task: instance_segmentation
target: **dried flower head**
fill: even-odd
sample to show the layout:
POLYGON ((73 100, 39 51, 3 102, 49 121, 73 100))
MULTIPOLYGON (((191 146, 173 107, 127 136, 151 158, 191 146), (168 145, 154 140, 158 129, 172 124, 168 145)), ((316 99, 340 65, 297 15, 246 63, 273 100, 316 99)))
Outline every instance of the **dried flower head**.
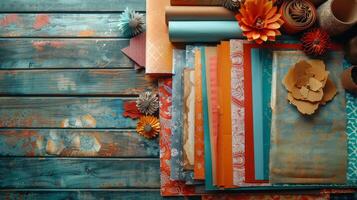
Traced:
POLYGON ((316 28, 304 34, 302 38, 301 37, 301 41, 303 45, 303 49, 306 54, 313 56, 320 56, 325 54, 330 47, 330 38, 327 32, 322 29, 318 28, 316 28))
POLYGON ((274 41, 276 36, 281 35, 279 29, 284 22, 281 18, 281 14, 279 14, 276 6, 273 6, 274 1, 266 0, 246 0, 241 6, 239 12, 236 17, 243 32, 243 35, 245 35, 249 41, 255 40, 259 44, 260 44, 267 40, 274 41))
POLYGON ((120 15, 119 24, 119 28, 124 35, 124 36, 129 37, 131 37, 139 34, 145 31, 145 22, 144 15, 134 11, 128 8, 126 8, 124 12, 120 15))
POLYGON ((150 139, 156 137, 158 134, 160 130, 160 125, 159 121, 156 117, 152 116, 143 116, 141 117, 140 117, 138 122, 137 125, 136 130, 138 133, 146 138, 150 139))
POLYGON ((155 113, 158 109, 159 108, 159 104, 157 95, 152 93, 153 92, 145 92, 141 94, 136 102, 136 104, 141 113, 148 115, 150 114, 151 115, 155 113))

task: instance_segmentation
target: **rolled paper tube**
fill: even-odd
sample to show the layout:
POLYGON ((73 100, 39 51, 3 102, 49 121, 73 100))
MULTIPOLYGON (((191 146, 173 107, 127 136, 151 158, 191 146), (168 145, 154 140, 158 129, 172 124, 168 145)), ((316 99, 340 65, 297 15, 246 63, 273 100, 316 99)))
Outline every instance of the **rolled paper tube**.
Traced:
POLYGON ((166 22, 171 21, 231 21, 235 20, 235 14, 231 11, 223 7, 213 6, 208 6, 210 7, 204 6, 169 6, 167 7, 166 8, 166 22))
POLYGON ((341 80, 342 84, 345 89, 354 93, 357 94, 357 66, 353 66, 343 71, 343 73, 341 75, 341 80))
POLYGON ((320 26, 324 29, 331 35, 336 35, 340 34, 344 32, 356 24, 357 20, 357 0, 329 0, 321 5, 318 9, 318 14, 319 22, 320 26))
POLYGON ((284 21, 283 28, 284 31, 289 34, 294 34, 305 30, 313 26, 316 21, 317 15, 317 13, 314 5, 308 0, 295 0, 291 1, 284 1, 280 8, 280 12, 284 21))
POLYGON ((243 37, 242 32, 239 26, 237 21, 169 21, 169 36, 171 42, 218 42, 222 40, 241 38, 243 37))

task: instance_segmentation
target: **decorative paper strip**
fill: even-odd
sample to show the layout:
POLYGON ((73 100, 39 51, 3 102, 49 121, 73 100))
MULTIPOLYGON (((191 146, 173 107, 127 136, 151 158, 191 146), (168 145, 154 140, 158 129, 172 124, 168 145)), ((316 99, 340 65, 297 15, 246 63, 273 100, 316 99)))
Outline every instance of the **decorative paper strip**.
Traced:
POLYGON ((215 47, 207 47, 206 50, 206 62, 207 60, 206 65, 210 69, 206 70, 206 77, 209 77, 209 81, 207 82, 207 86, 209 95, 208 96, 209 112, 210 134, 210 138, 212 138, 211 144, 212 150, 212 164, 215 164, 217 167, 217 146, 218 138, 219 120, 218 122, 219 116, 219 111, 218 106, 219 108, 218 97, 218 92, 217 67, 217 48, 215 47))
MULTIPOLYGON (((217 102, 212 98, 211 69, 212 61, 213 59, 213 63, 217 58, 217 51, 216 47, 205 47, 205 57, 206 75, 205 73, 206 79, 206 83, 205 83, 207 90, 207 96, 203 98, 207 98, 208 108, 207 113, 208 111, 208 117, 209 133, 211 140, 212 160, 213 174, 217 173, 216 172, 216 164, 217 140, 217 136, 214 130, 213 129, 213 105, 211 105, 217 102)), ((215 176, 214 179, 214 184, 215 182, 215 176)))
POLYGON ((347 149, 345 129, 345 121, 344 92, 338 77, 342 71, 342 66, 343 54, 340 52, 332 52, 324 61, 327 68, 330 72, 329 77, 336 84, 339 94, 330 102, 319 110, 319 112, 307 117, 300 114, 286 99, 287 93, 285 87, 280 83, 292 65, 299 61, 308 59, 303 52, 297 51, 275 51, 273 61, 273 80, 276 80, 272 85, 272 101, 273 111, 271 133, 270 170, 270 182, 275 183, 345 183, 346 179, 347 149))
POLYGON ((232 98, 231 103, 232 135, 232 149, 233 179, 233 185, 239 185, 244 182, 245 178, 244 157, 245 130, 244 125, 244 78, 243 55, 243 40, 230 40, 231 58, 232 65, 231 72, 231 90, 232 98))
MULTIPOLYGON (((348 170, 347 177, 348 183, 352 184, 357 185, 357 96, 354 95, 348 92, 346 92, 346 102, 347 124, 346 131, 348 138, 348 170)), ((344 68, 347 68, 351 66, 348 62, 344 62, 344 68)))
POLYGON ((170 0, 147 0, 146 6, 147 10, 146 15, 147 26, 146 35, 146 74, 172 74, 172 52, 173 46, 169 40, 168 33, 168 29, 165 20, 165 7, 170 5, 170 0))
POLYGON ((183 131, 183 152, 184 170, 193 170, 194 160, 194 134, 195 126, 194 122, 195 114, 195 92, 194 87, 195 83, 194 76, 194 69, 190 69, 186 68, 183 73, 184 93, 183 91, 184 96, 183 101, 184 102, 183 107, 183 116, 184 114, 183 120, 184 124, 183 131))
POLYGON ((235 14, 229 10, 223 7, 219 6, 208 6, 210 7, 204 6, 168 6, 170 7, 166 7, 166 22, 171 21, 223 21, 228 20, 226 21, 231 21, 235 20, 235 14))
POLYGON ((239 26, 237 21, 169 21, 169 34, 171 42, 218 42, 222 40, 225 40, 233 38, 242 38, 242 32, 239 26))
POLYGON ((209 122, 208 110, 207 89, 206 84, 207 80, 206 73, 206 55, 205 48, 201 46, 201 56, 202 72, 201 77, 202 75, 202 101, 203 109, 204 131, 204 140, 205 162, 205 185, 208 190, 216 189, 217 188, 213 187, 213 183, 215 176, 213 173, 211 149, 210 131, 208 122, 209 122))
POLYGON ((219 6, 223 5, 223 0, 171 0, 171 5, 174 6, 219 6))
POLYGON ((186 180, 183 171, 183 153, 182 146, 183 124, 183 82, 182 77, 183 71, 185 66, 186 58, 185 50, 177 49, 173 49, 173 67, 175 74, 172 79, 173 84, 172 89, 173 96, 172 97, 172 134, 171 139, 172 137, 171 146, 171 175, 170 177, 174 180, 186 180))
POLYGON ((205 178, 204 157, 204 142, 203 121, 202 98, 202 79, 201 75, 202 71, 201 57, 201 53, 199 49, 196 49, 195 54, 195 95, 195 131, 195 157, 194 174, 194 178, 200 180, 204 180, 205 178))
POLYGON ((288 200, 286 199, 293 200, 324 200, 329 199, 330 195, 328 194, 320 194, 312 195, 314 194, 307 195, 309 194, 303 195, 282 195, 278 194, 274 195, 270 194, 218 194, 216 195, 206 195, 202 196, 202 200, 237 200, 235 199, 244 200, 258 200, 262 199, 267 200, 288 200))
POLYGON ((171 196, 194 195, 195 193, 195 186, 187 186, 181 181, 172 181, 170 178, 170 174, 171 168, 170 170, 171 150, 171 128, 172 120, 171 116, 172 100, 172 81, 169 77, 168 79, 163 79, 159 80, 159 89, 160 111, 160 122, 161 126, 160 137, 160 168, 161 174, 160 172, 161 184, 161 196, 171 196))

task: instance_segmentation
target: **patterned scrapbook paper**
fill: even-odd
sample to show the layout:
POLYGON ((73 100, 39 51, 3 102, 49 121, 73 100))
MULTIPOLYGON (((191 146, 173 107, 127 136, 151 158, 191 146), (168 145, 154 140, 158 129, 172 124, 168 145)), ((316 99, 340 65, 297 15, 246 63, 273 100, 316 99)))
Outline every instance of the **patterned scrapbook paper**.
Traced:
POLYGON ((327 69, 330 72, 329 77, 335 84, 339 94, 330 102, 319 108, 318 112, 310 116, 304 116, 300 114, 294 106, 290 105, 286 99, 287 92, 281 81, 284 77, 292 65, 299 61, 308 59, 302 51, 274 51, 273 64, 272 105, 271 149, 270 154, 270 182, 275 183, 345 183, 346 179, 347 149, 347 140, 345 132, 345 104, 344 91, 339 80, 339 76, 342 71, 343 54, 340 52, 331 52, 324 60, 327 69))
POLYGON ((245 173, 244 162, 244 143, 245 139, 244 118, 244 83, 243 48, 243 40, 231 40, 230 42, 232 67, 231 70, 231 87, 232 99, 231 103, 232 133, 232 140, 233 172, 233 185, 239 185, 244 182, 245 173))
POLYGON ((346 106, 347 118, 348 122, 347 123, 348 145, 348 152, 349 156, 348 165, 348 174, 347 178, 349 183, 356 185, 357 185, 357 98, 356 96, 351 94, 352 93, 346 93, 347 104, 346 106))
POLYGON ((182 74, 185 66, 186 56, 185 50, 177 49, 173 49, 173 66, 175 73, 172 79, 173 84, 172 89, 173 96, 172 97, 172 125, 171 148, 171 175, 170 177, 174 180, 186 180, 183 171, 183 158, 182 142, 183 126, 183 85, 182 74))
MULTIPOLYGON (((352 184, 357 185, 357 96, 352 94, 348 92, 346 92, 346 103, 347 123, 347 127, 348 145, 348 169, 347 178, 348 182, 352 184)), ((344 64, 344 68, 347 68, 351 66, 346 60, 343 64, 344 64)))
POLYGON ((202 99, 202 79, 201 75, 202 71, 201 58, 201 53, 199 49, 198 48, 195 52, 195 82, 196 80, 195 89, 196 94, 195 97, 195 103, 196 101, 195 110, 195 157, 194 174, 194 178, 199 180, 203 180, 205 179, 204 156, 205 156, 204 151, 204 141, 203 122, 202 99))
POLYGON ((184 170, 193 170, 194 160, 194 137, 195 125, 194 121, 195 111, 195 92, 194 88, 195 86, 194 73, 194 69, 185 68, 183 74, 183 84, 184 90, 183 95, 184 93, 183 100, 183 120, 184 124, 183 131, 183 154, 184 170))
POLYGON ((202 200, 238 200, 236 199, 243 200, 328 200, 330 196, 329 194, 320 194, 312 195, 314 194, 294 195, 283 195, 275 194, 277 195, 271 194, 222 194, 218 195, 208 195, 202 196, 202 200))
POLYGON ((159 79, 159 90, 160 112, 160 122, 161 126, 160 137, 160 165, 161 193, 162 196, 174 196, 191 195, 195 195, 195 186, 186 186, 184 181, 175 181, 171 180, 170 175, 171 167, 170 163, 171 157, 171 139, 172 111, 172 79, 168 78, 166 79, 159 79))

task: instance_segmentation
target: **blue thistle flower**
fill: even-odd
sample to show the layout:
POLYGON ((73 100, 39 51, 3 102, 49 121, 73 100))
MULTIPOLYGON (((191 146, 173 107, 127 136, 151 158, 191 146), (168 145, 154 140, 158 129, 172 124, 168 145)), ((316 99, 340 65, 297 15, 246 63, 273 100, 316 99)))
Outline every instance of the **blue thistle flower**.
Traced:
POLYGON ((134 11, 134 10, 127 8, 126 8, 124 12, 120 15, 119 24, 119 28, 123 35, 127 37, 132 37, 144 32, 145 28, 145 22, 144 15, 134 11))

